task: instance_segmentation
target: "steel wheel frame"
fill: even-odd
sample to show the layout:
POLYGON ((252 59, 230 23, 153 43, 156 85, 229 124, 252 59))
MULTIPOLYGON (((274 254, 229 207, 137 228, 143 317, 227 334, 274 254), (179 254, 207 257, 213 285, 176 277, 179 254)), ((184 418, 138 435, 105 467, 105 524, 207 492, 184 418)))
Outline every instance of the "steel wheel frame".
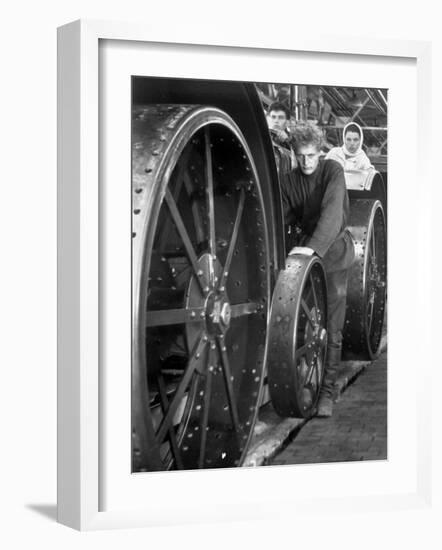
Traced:
POLYGON ((314 256, 288 256, 285 270, 281 271, 273 295, 269 326, 268 373, 269 391, 274 408, 280 416, 307 418, 314 413, 324 373, 327 344, 327 292, 325 272, 321 260, 314 256))
POLYGON ((349 271, 347 297, 346 316, 343 334, 343 349, 345 357, 372 360, 379 354, 383 327, 386 302, 387 244, 385 216, 380 200, 364 199, 350 199, 350 216, 348 227, 353 237, 355 248, 355 261, 349 271))
MULTIPOLYGON (((238 127, 229 116, 217 109, 208 107, 161 105, 135 109, 134 114, 135 136, 133 146, 133 371, 132 383, 133 471, 174 468, 182 469, 241 465, 253 431, 262 386, 266 349, 266 325, 270 293, 270 268, 267 220, 258 177, 249 149, 238 127), (174 227, 184 246, 191 274, 185 283, 185 299, 182 307, 149 311, 148 300, 151 270, 154 263, 154 241, 158 236, 160 216, 166 205, 174 227), (223 218, 222 201, 214 192, 214 164, 216 156, 210 134, 214 128, 226 130, 242 153, 247 178, 235 182, 238 200, 224 262, 217 258, 216 222, 215 209, 223 218), (197 135, 204 136, 205 196, 205 215, 192 213, 195 236, 191 236, 178 206, 180 192, 175 196, 169 185, 176 172, 185 152, 193 148, 191 142, 197 135), (145 339, 150 329, 181 325, 188 350, 187 363, 175 388, 171 391, 162 383, 163 373, 156 366, 153 380, 145 339), (256 249, 256 261, 262 264, 253 276, 260 284, 259 302, 250 296, 241 303, 232 302, 228 294, 234 295, 230 272, 234 273, 243 255, 250 260, 251 256, 244 246, 256 249), (256 360, 250 369, 248 356, 243 361, 242 374, 238 370, 240 362, 232 364, 231 358, 235 344, 243 354, 252 337, 242 336, 250 325, 260 330, 247 330, 252 334, 259 333, 260 343, 255 345, 256 360), (258 220, 257 240, 254 245, 242 243, 246 234, 243 211, 247 208, 249 218, 258 220), (192 238, 206 230, 208 234, 205 250, 197 251, 192 238), (238 344, 229 330, 231 323, 245 342, 238 344), (226 403, 220 411, 212 404, 218 400, 226 403), (199 336, 192 335, 193 328, 202 326, 199 336), (226 450, 221 452, 216 446, 223 444, 226 450), (146 138, 140 138, 140 130, 146 132, 146 138), (155 410, 149 405, 155 401, 155 410)), ((166 225, 161 228, 163 235, 169 231, 166 225)), ((170 263, 166 257, 160 257, 165 265, 170 263)))

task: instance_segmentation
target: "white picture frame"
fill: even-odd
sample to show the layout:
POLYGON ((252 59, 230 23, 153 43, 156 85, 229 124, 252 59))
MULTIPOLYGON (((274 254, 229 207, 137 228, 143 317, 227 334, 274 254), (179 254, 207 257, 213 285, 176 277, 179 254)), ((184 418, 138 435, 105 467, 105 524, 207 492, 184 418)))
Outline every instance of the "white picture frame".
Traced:
MULTIPOLYGON (((100 184, 100 45, 107 41, 131 46, 166 44, 178 55, 181 49, 197 48, 201 51, 227 48, 230 56, 249 51, 281 53, 300 52, 313 55, 368 56, 393 60, 409 59, 416 64, 418 137, 429 135, 431 106, 428 83, 431 76, 431 44, 426 42, 375 40, 338 36, 312 38, 299 34, 295 37, 281 36, 280 40, 268 44, 264 38, 247 33, 247 38, 199 35, 198 40, 190 39, 185 29, 168 37, 164 31, 148 32, 142 25, 97 21, 76 21, 59 29, 58 46, 58 286, 58 521, 76 529, 85 530, 255 518, 272 515, 265 503, 284 503, 283 509, 290 514, 295 510, 310 513, 320 509, 326 510, 331 501, 321 496, 296 500, 292 494, 263 491, 236 496, 236 504, 228 511, 219 511, 225 501, 221 495, 218 504, 213 496, 213 507, 195 500, 186 512, 177 497, 176 507, 168 513, 164 505, 152 506, 161 483, 170 483, 170 478, 151 478, 152 496, 150 506, 127 506, 125 502, 104 511, 100 489, 103 479, 101 416, 104 412, 100 404, 104 389, 100 383, 103 368, 100 345, 102 319, 100 305, 102 298, 102 257, 99 212, 103 209, 100 184)), ((333 506, 343 510, 358 507, 362 510, 427 506, 431 498, 430 433, 426 420, 431 416, 431 404, 424 388, 429 385, 431 361, 422 361, 423 374, 416 382, 415 393, 417 404, 413 427, 417 432, 414 488, 374 494, 339 496, 333 506)), ((200 487, 225 483, 225 473, 235 476, 235 482, 256 486, 256 481, 267 489, 280 477, 281 469, 264 468, 257 477, 253 471, 241 469, 227 472, 192 472, 172 474, 173 482, 184 491, 191 483, 200 487)), ((417 139, 417 158, 421 168, 416 202, 419 233, 425 234, 429 221, 425 208, 431 201, 430 165, 423 139, 417 139)), ((419 250, 420 266, 412 307, 420 305, 427 314, 430 310, 430 289, 431 257, 429 245, 419 250)), ((423 349, 431 336, 428 320, 428 330, 419 344, 423 349)), ((335 469, 333 473, 342 476, 342 470, 335 469)))

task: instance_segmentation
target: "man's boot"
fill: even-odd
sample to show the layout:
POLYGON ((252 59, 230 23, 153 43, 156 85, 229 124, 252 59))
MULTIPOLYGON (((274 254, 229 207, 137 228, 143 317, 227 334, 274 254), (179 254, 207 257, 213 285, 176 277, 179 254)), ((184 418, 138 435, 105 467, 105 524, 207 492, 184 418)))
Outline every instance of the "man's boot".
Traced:
POLYGON ((340 364, 342 347, 341 343, 336 343, 332 341, 327 345, 327 353, 323 380, 320 393, 317 410, 317 417, 328 417, 332 416, 333 408, 333 399, 336 381, 340 364))

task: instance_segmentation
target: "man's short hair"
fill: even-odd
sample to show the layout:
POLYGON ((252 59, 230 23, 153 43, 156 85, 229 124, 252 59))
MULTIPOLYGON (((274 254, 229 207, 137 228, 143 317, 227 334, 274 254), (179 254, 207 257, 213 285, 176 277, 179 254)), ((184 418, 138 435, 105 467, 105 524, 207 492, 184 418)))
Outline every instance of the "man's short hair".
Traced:
POLYGON ((361 138, 361 131, 358 125, 353 123, 351 123, 346 126, 344 136, 349 132, 352 132, 357 133, 361 138))
POLYGON ((307 121, 308 122, 298 122, 293 129, 292 134, 292 139, 294 147, 301 146, 315 145, 319 152, 323 146, 324 140, 322 130, 315 124, 311 122, 307 121))
POLYGON ((269 114, 273 111, 283 111, 285 114, 287 119, 289 120, 291 115, 289 108, 283 103, 281 102, 273 102, 269 107, 267 111, 267 114, 269 114))

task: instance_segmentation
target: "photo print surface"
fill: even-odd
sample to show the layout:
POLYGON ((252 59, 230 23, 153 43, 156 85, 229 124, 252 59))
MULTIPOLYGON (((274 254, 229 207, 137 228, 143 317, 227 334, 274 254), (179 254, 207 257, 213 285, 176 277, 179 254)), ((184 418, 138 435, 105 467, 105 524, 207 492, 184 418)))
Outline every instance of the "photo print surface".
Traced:
POLYGON ((184 470, 387 459, 387 336, 386 313, 387 273, 387 90, 318 85, 172 79, 133 76, 132 85, 132 472, 184 470))

